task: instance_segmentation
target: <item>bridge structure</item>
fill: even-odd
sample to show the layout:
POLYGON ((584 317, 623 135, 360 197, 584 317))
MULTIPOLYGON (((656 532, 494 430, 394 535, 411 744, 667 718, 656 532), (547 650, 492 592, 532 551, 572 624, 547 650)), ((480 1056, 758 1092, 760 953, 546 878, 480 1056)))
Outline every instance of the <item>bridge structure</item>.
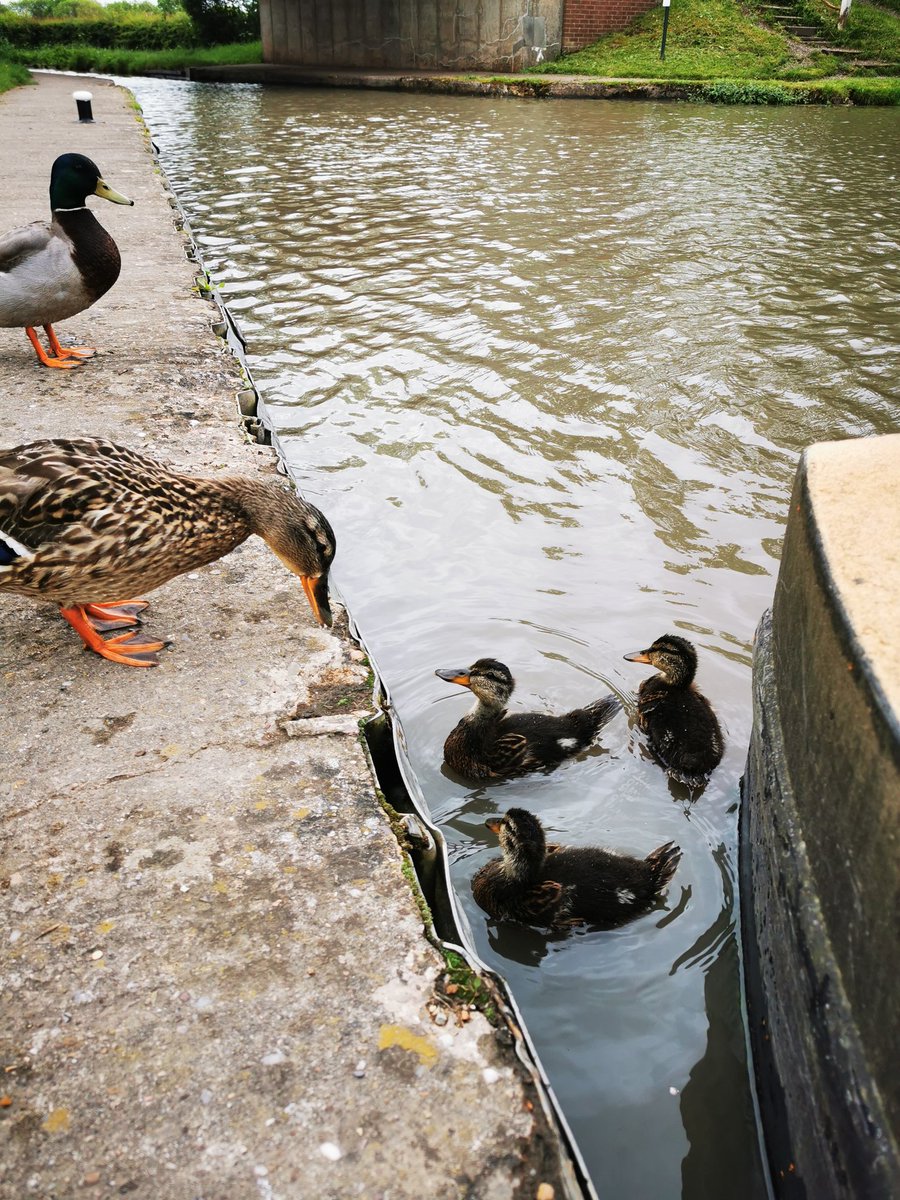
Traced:
POLYGON ((634 17, 655 6, 658 0, 402 0, 259 0, 264 62, 271 64, 376 69, 517 71, 588 45, 603 34, 624 28, 634 17))

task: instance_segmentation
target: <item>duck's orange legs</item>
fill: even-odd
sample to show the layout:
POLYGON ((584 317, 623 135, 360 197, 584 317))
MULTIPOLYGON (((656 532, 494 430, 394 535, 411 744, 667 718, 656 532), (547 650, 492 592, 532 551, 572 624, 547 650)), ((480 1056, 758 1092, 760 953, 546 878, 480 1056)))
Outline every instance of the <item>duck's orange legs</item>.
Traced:
MULTIPOLYGON (((55 357, 49 356, 43 347, 33 327, 26 327, 25 332, 31 342, 40 361, 44 366, 65 369, 70 369, 80 365, 81 359, 77 356, 73 358, 55 357)), ((45 330, 52 327, 44 326, 45 330)))
MULTIPOLYGON (((156 641, 141 643, 136 640, 137 634, 133 631, 105 640, 96 629, 92 620, 86 611, 87 606, 78 605, 68 608, 60 608, 60 614, 76 631, 81 637, 85 646, 109 660, 130 666, 145 667, 158 665, 158 658, 154 652, 164 647, 165 643, 156 641)), ((102 609, 109 606, 89 606, 102 609)))
POLYGON ((95 348, 85 346, 77 347, 62 347, 58 340, 51 324, 43 326, 54 355, 59 359, 71 359, 81 360, 93 357, 97 353, 95 348))

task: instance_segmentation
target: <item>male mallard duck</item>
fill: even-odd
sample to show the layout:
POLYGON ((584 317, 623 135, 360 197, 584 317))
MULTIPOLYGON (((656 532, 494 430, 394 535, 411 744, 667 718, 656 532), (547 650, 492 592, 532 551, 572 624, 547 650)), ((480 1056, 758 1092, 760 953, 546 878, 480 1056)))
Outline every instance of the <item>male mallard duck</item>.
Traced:
POLYGON ((507 778, 544 768, 551 768, 588 746, 598 731, 621 707, 616 696, 608 695, 583 708, 560 715, 533 713, 508 714, 505 709, 514 688, 514 680, 508 668, 496 659, 482 658, 467 669, 436 670, 438 678, 469 688, 476 697, 476 705, 455 727, 444 742, 444 756, 447 764, 463 776, 477 781, 507 778))
POLYGON ((332 623, 328 600, 328 573, 336 548, 330 524, 319 510, 277 484, 241 477, 206 479, 176 473, 158 462, 106 440, 85 439, 41 441, 0 452, 0 590, 54 602, 88 647, 113 661, 132 666, 155 666, 161 642, 139 642, 134 631, 104 641, 100 632, 135 625, 146 601, 111 599, 155 588, 175 577, 223 557, 253 534, 259 535, 290 570, 299 576, 315 617, 322 624, 332 623))
POLYGON ((13 230, 0 239, 0 327, 23 327, 41 362, 48 367, 71 369, 96 352, 90 347, 62 348, 51 326, 88 308, 113 286, 120 274, 120 256, 115 242, 84 203, 91 193, 118 204, 133 205, 132 201, 108 187, 94 162, 81 154, 65 154, 54 160, 50 182, 51 222, 36 222, 13 230), (52 357, 45 352, 34 328, 42 324, 52 349, 52 357))
POLYGON ((642 860, 597 847, 547 847, 543 828, 538 818, 522 808, 510 808, 504 817, 487 819, 486 826, 499 836, 502 856, 489 862, 476 873, 472 884, 474 899, 492 918, 555 928, 581 922, 609 926, 622 924, 652 907, 673 876, 682 852, 672 841, 659 847, 642 860))
POLYGON ((648 649, 627 654, 623 657, 629 661, 647 663, 657 668, 660 673, 642 682, 639 689, 637 710, 639 726, 647 733, 651 749, 671 776, 691 787, 701 786, 722 758, 724 747, 723 734, 711 705, 692 683, 697 667, 697 654, 692 644, 680 636, 666 635, 655 640, 648 649))

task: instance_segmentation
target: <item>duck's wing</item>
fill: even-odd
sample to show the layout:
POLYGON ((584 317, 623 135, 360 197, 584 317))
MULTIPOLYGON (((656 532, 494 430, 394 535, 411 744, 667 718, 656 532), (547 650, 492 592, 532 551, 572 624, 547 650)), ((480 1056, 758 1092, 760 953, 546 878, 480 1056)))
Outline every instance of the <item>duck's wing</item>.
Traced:
MULTIPOLYGON (((12 452, 0 453, 0 530, 12 539, 12 545, 18 542, 25 551, 32 549, 43 539, 35 539, 31 531, 24 527, 22 517, 23 511, 27 512, 30 502, 40 490, 41 481, 33 476, 20 474, 12 463, 12 452)), ((24 525, 28 525, 27 519, 24 525)))
POLYGON ((543 764, 534 757, 529 739, 522 733, 509 732, 501 734, 490 746, 485 755, 489 765, 496 775, 509 776, 539 768, 543 764))
POLYGON ((46 222, 37 222, 12 230, 0 238, 0 275, 12 272, 37 255, 46 250, 53 237, 50 225, 46 222))
POLYGON ((89 542, 96 548, 96 539, 131 514, 131 518, 152 512, 152 490, 168 472, 159 463, 101 438, 36 442, 0 452, 0 528, 30 550, 65 537, 83 562, 89 542))
POLYGON ((561 918, 566 918, 569 895, 572 889, 556 881, 544 881, 530 888, 520 901, 520 908, 523 920, 538 925, 551 925, 561 918))

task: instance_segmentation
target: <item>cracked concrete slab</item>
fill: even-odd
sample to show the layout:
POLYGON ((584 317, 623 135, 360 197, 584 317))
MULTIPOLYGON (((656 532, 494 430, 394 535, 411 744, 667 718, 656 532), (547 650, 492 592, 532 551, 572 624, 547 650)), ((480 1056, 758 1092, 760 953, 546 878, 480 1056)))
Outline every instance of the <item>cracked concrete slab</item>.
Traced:
MULTIPOLYGON (((441 990, 445 961, 424 935, 422 918, 359 741, 356 715, 369 706, 368 666, 344 629, 317 629, 298 584, 255 538, 221 562, 178 579, 151 595, 147 631, 172 640, 156 670, 129 670, 86 653, 52 607, 1 596, 0 926, 2 1009, 0 1036, 0 1198, 131 1197, 136 1200, 248 1200, 562 1197, 575 1194, 570 1165, 510 1044, 479 1012, 451 1004, 441 990)), ((52 436, 107 435, 194 473, 273 473, 272 450, 242 441, 234 401, 241 379, 235 362, 210 330, 217 313, 197 292, 167 192, 128 94, 100 81, 41 75, 38 84, 0 97, 0 155, 19 166, 0 181, 7 227, 46 216, 50 164, 64 150, 90 154, 112 186, 135 199, 133 210, 91 202, 122 250, 123 276, 99 304, 59 326, 60 338, 98 345, 98 357, 74 372, 38 366, 22 331, 1 329, 3 445, 52 436), (88 82, 97 124, 77 124, 71 90, 88 82)))

